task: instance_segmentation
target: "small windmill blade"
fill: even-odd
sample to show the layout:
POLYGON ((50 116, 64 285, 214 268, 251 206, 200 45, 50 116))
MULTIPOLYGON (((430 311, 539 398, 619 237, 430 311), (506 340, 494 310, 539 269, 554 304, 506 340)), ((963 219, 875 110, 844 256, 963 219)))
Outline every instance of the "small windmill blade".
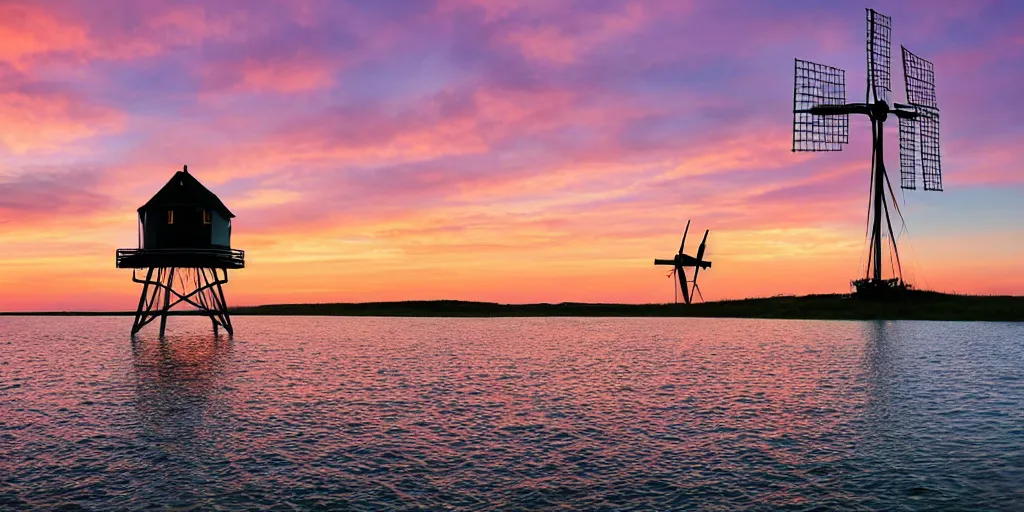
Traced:
POLYGON ((681 267, 676 267, 676 273, 678 277, 681 290, 683 294, 685 304, 691 304, 691 297, 689 292, 688 285, 684 269, 681 267))
POLYGON ((687 235, 689 226, 690 224, 690 220, 687 221, 686 229, 685 227, 680 247, 678 254, 683 254, 685 244, 685 240, 687 235))
POLYGON ((696 259, 700 262, 704 261, 703 260, 703 255, 705 251, 706 247, 706 241, 710 230, 706 230, 705 234, 699 247, 696 259))
MULTIPOLYGON (((700 245, 699 246, 696 259, 697 260, 695 268, 693 283, 694 291, 700 290, 697 287, 697 278, 703 262, 703 257, 706 247, 706 242, 709 232, 707 229, 700 245)), ((700 300, 704 301, 703 300, 702 295, 700 300)))

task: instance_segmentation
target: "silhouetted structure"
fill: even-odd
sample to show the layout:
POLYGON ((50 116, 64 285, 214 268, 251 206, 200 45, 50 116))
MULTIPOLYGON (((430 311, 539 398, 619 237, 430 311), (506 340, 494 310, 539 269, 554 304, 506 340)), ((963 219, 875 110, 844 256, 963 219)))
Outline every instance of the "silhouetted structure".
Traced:
MULTIPOLYGON (((697 283, 697 277, 701 268, 707 269, 711 267, 711 262, 703 260, 709 230, 706 230, 703 238, 698 250, 696 258, 688 255, 684 254, 685 239, 688 232, 690 221, 688 221, 683 235, 679 251, 672 259, 654 259, 654 265, 671 265, 673 268, 668 277, 678 277, 678 282, 683 294, 685 304, 691 304, 694 291, 700 296, 703 302, 703 298, 697 283), (688 284, 685 272, 685 267, 695 267, 692 285, 692 290, 688 288, 688 284)), ((674 295, 677 303, 679 298, 674 295)))
POLYGON ((883 128, 889 113, 899 118, 901 188, 915 190, 917 173, 922 174, 924 190, 942 191, 939 145, 939 112, 936 100, 933 64, 901 46, 908 104, 890 104, 890 52, 891 18, 867 8, 867 94, 865 103, 845 103, 845 72, 841 69, 796 59, 795 64, 793 151, 839 151, 849 140, 849 114, 865 114, 872 122, 873 146, 870 215, 872 221, 866 277, 852 282, 859 295, 871 295, 894 289, 905 289, 897 246, 888 211, 887 189, 896 213, 900 213, 885 168, 883 153, 883 128), (888 228, 895 277, 883 280, 882 257, 882 216, 888 228))
POLYGON ((234 216, 218 198, 190 174, 186 165, 151 199, 139 209, 139 247, 135 249, 118 249, 116 253, 116 267, 133 269, 133 281, 144 284, 132 329, 133 335, 151 321, 160 318, 160 335, 164 336, 168 311, 182 302, 192 305, 210 317, 215 333, 221 326, 231 335, 233 331, 222 285, 228 283, 227 270, 244 268, 244 252, 230 248, 231 220, 234 216), (135 273, 140 269, 146 269, 146 279, 139 279, 135 273))

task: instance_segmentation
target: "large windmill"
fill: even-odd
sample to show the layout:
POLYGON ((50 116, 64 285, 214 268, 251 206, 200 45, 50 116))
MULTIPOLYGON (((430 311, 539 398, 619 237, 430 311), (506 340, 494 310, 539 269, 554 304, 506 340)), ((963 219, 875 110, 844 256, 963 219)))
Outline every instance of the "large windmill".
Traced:
POLYGON ((899 213, 896 198, 886 172, 883 154, 883 129, 889 113, 899 118, 901 188, 911 190, 916 189, 916 177, 920 173, 925 191, 942 191, 942 180, 939 147, 939 112, 936 100, 933 64, 901 46, 907 104, 891 103, 890 60, 891 18, 867 8, 867 94, 865 103, 845 103, 845 72, 841 69, 796 59, 795 68, 793 151, 840 151, 849 140, 849 114, 865 114, 871 121, 873 137, 870 216, 871 222, 868 266, 865 278, 852 281, 858 293, 863 294, 904 287, 896 240, 890 219, 886 190, 895 210, 899 213), (883 216, 887 228, 892 254, 895 259, 892 278, 883 280, 882 239, 883 216))
POLYGON ((671 259, 654 259, 654 265, 671 265, 673 269, 668 276, 678 278, 679 287, 682 291, 684 302, 689 305, 692 301, 693 294, 697 293, 703 302, 703 298, 697 283, 697 277, 701 268, 707 269, 711 267, 711 262, 703 260, 709 230, 706 230, 703 239, 699 246, 696 258, 684 253, 685 240, 690 223, 688 220, 678 253, 671 259), (691 289, 685 274, 685 267, 694 267, 694 274, 691 289))

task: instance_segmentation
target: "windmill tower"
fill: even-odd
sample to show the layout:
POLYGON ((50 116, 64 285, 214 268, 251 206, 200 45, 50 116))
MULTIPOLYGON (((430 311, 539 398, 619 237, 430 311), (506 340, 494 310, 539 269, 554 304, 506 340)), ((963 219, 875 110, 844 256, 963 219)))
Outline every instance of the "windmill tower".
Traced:
POLYGON ((135 249, 117 249, 116 254, 116 267, 133 269, 133 282, 144 284, 131 332, 133 336, 147 324, 160 317, 160 336, 164 336, 168 312, 180 303, 191 305, 210 318, 215 334, 221 326, 232 336, 233 330, 222 286, 228 282, 227 269, 244 269, 244 252, 230 248, 231 220, 234 216, 220 200, 189 173, 186 165, 183 170, 176 173, 164 187, 139 209, 139 247, 135 249), (135 272, 141 269, 146 270, 145 278, 140 280, 135 272))
MULTIPOLYGON (((684 253, 685 241, 690 223, 688 220, 678 253, 671 259, 654 259, 654 265, 669 265, 673 267, 668 276, 678 278, 679 287, 682 291, 685 304, 691 304, 694 293, 698 294, 703 302, 703 298, 697 283, 697 277, 701 268, 707 269, 711 267, 711 262, 703 260, 709 230, 706 230, 703 239, 699 246, 696 258, 684 253), (694 267, 694 275, 691 289, 685 271, 685 267, 694 267)), ((678 303, 677 295, 674 300, 678 303)))
POLYGON ((883 135, 885 122, 891 113, 899 119, 899 130, 901 188, 911 190, 916 189, 916 178, 920 173, 925 191, 942 191, 942 180, 939 147, 939 112, 936 100, 933 64, 901 46, 907 104, 891 103, 890 62, 891 18, 867 8, 867 91, 865 103, 845 103, 845 72, 841 69, 796 59, 795 70, 793 137, 793 152, 840 151, 849 140, 849 114, 864 114, 870 119, 872 128, 872 172, 869 214, 871 221, 868 266, 865 277, 852 282, 860 295, 870 295, 904 287, 896 240, 889 215, 888 202, 899 213, 896 198, 886 172, 883 151, 883 135), (892 266, 893 278, 884 279, 882 253, 883 217, 886 225, 891 251, 896 260, 892 266))

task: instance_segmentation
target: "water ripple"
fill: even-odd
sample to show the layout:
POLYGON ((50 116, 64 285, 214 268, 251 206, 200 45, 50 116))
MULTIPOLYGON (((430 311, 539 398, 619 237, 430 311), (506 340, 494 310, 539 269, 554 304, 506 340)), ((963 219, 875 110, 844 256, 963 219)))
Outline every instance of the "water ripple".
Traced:
POLYGON ((36 509, 305 510, 547 510, 837 510, 1019 509, 1024 497, 1024 326, 1019 324, 907 322, 818 322, 718 319, 529 319, 237 318, 237 339, 215 338, 200 319, 176 318, 170 338, 127 340, 125 318, 2 318, 0 329, 0 510, 36 509))

